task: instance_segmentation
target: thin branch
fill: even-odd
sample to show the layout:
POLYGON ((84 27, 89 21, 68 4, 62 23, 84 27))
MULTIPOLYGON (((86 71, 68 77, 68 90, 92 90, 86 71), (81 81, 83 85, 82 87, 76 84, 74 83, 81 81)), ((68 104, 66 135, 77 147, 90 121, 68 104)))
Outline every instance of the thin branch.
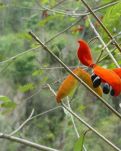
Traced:
POLYGON ((47 151, 60 151, 56 149, 55 149, 42 145, 29 141, 28 140, 13 136, 8 135, 6 134, 0 133, 0 139, 5 139, 9 140, 13 142, 15 142, 26 145, 27 146, 34 148, 38 150, 47 151))
MULTIPOLYGON (((79 133, 75 124, 74 119, 72 115, 73 114, 70 114, 71 120, 73 124, 74 129, 76 133, 78 139, 80 137, 79 133)), ((72 110, 70 105, 69 98, 67 96, 67 101, 68 107, 71 111, 72 110)))
POLYGON ((67 71, 74 77, 83 85, 91 92, 96 96, 97 96, 98 99, 111 111, 113 112, 111 113, 113 113, 118 117, 121 119, 121 114, 118 112, 110 105, 105 101, 106 100, 101 97, 94 91, 81 79, 70 70, 61 60, 61 59, 58 58, 47 46, 43 44, 35 34, 31 31, 31 32, 28 33, 33 37, 34 40, 35 38, 35 42, 36 41, 42 46, 44 50, 48 52, 51 56, 57 60, 65 69, 67 71))
MULTIPOLYGON (((99 57, 98 61, 99 63, 108 57, 110 55, 105 55, 104 57, 100 59, 99 57)), ((119 33, 114 35, 113 37, 117 38, 117 37, 121 35, 121 32, 119 32, 119 33)), ((108 47, 108 44, 112 43, 113 44, 112 42, 114 41, 109 41, 107 44, 108 47)), ((111 53, 115 51, 116 49, 115 47, 112 51, 111 49, 111 53)), ((121 44, 121 43, 119 43, 119 47, 121 44)))
MULTIPOLYGON (((91 14, 90 11, 88 11, 84 13, 78 13, 72 12, 74 13, 62 10, 58 10, 56 9, 57 10, 50 8, 46 7, 41 5, 41 8, 45 10, 47 10, 51 12, 56 13, 63 15, 74 17, 83 17, 91 14)), ((104 5, 102 6, 97 7, 99 8, 95 8, 94 7, 93 12, 97 12, 98 11, 106 8, 117 4, 121 2, 119 1, 115 1, 117 2, 112 2, 104 5)))
MULTIPOLYGON (((65 109, 73 116, 87 127, 90 129, 88 130, 91 130, 98 136, 113 148, 118 151, 121 151, 121 150, 106 138, 96 130, 90 125, 80 117, 68 107, 62 102, 61 103, 62 107, 65 109)), ((50 90, 54 95, 55 97, 56 95, 56 94, 54 90, 52 89, 50 85, 48 85, 48 86, 50 90)))
MULTIPOLYGON (((103 47, 100 51, 101 51, 99 55, 96 60, 96 63, 98 63, 100 59, 101 58, 105 48, 109 46, 108 45, 112 42, 110 41, 106 44, 107 45, 103 47)), ((109 54, 108 55, 109 57, 109 54)))
MULTIPOLYGON (((72 123, 76 134, 78 139, 80 136, 77 128, 72 114, 69 113, 71 118, 72 123)), ((70 104, 70 102, 68 96, 67 97, 67 101, 68 107, 71 111, 72 110, 70 104)), ((83 147, 84 151, 88 151, 87 150, 85 146, 83 142, 83 147)))
MULTIPOLYGON (((81 0, 82 2, 93 16, 98 22, 107 34, 110 39, 114 42, 114 44, 121 53, 121 49, 119 45, 115 39, 115 37, 114 39, 110 32, 101 21, 97 16, 92 9, 87 3, 85 0, 81 0)), ((120 2, 120 1, 119 0, 119 2, 120 2)))
POLYGON ((40 47, 41 46, 37 46, 37 47, 29 49, 23 52, 16 55, 5 60, 0 62, 0 64, 2 64, 10 61, 16 59, 16 58, 21 56, 36 49, 40 47))
POLYGON ((63 102, 61 103, 64 108, 69 112, 76 118, 86 126, 91 130, 98 136, 106 142, 116 150, 119 151, 121 151, 121 149, 120 149, 112 143, 102 135, 96 130, 85 121, 81 118, 75 113, 71 110, 69 110, 69 109, 63 102))
MULTIPOLYGON (((81 17, 77 17, 79 18, 69 26, 63 30, 56 34, 55 35, 45 42, 45 44, 46 44, 53 40, 57 37, 61 35, 63 33, 70 29, 72 27, 80 22, 82 18, 81 17)), ((23 55, 36 49, 40 47, 41 46, 36 46, 38 47, 32 48, 27 50, 12 57, 10 57, 10 58, 0 62, 0 64, 2 64, 8 62, 17 58, 18 57, 23 55)), ((118 2, 113 2, 104 6, 98 8, 94 10, 94 12, 104 8, 107 7, 114 5, 120 2, 121 1, 116 1, 118 2)), ((89 13, 91 12, 87 12, 84 16, 91 14, 89 13)))
MULTIPOLYGON (((22 100, 21 102, 25 102, 24 103, 33 97, 40 93, 41 90, 48 88, 47 84, 45 84, 37 89, 39 90, 35 92, 31 95, 22 100)), ((59 82, 60 80, 61 79, 58 80, 53 82, 50 84, 55 84, 59 82)), ((17 105, 19 105, 19 106, 23 104, 21 103, 17 105)))
MULTIPOLYGON (((98 63, 102 62, 104 60, 108 57, 110 56, 108 55, 106 55, 98 61, 98 63)), ((112 51, 111 49, 111 53, 115 51, 116 49, 115 47, 112 51)))
POLYGON ((56 95, 56 93, 48 83, 47 85, 49 89, 52 93, 52 95, 53 93, 55 97, 56 95))
POLYGON ((67 0, 62 0, 58 2, 58 3, 51 7, 51 8, 55 8, 60 5, 67 0))
MULTIPOLYGON (((72 27, 80 22, 82 18, 80 16, 78 19, 66 28, 63 30, 59 32, 52 37, 44 43, 46 44, 50 42, 55 39, 55 38, 59 36, 63 33, 70 29, 72 27)), ((23 55, 36 49, 40 47, 41 46, 37 46, 37 47, 29 49, 23 52, 16 55, 5 60, 0 62, 0 64, 2 64, 8 62, 17 58, 18 57, 23 55)), ((118 2, 113 2, 104 6, 97 8, 96 11, 99 9, 103 9, 102 8, 117 4, 118 3, 121 1, 116 1, 118 2)), ((120 35, 121 33, 120 31, 119 33, 113 36, 113 39, 120 35)), ((92 38, 90 42, 89 40, 89 43, 95 39, 99 38, 97 36, 93 38, 92 38)), ((111 41, 113 41, 112 39, 111 41)))
POLYGON ((112 37, 115 38, 121 35, 121 32, 120 32, 116 34, 112 37))
POLYGON ((13 63, 14 60, 13 60, 9 62, 0 70, 0 73, 5 72, 9 66, 13 63))
POLYGON ((34 109, 32 109, 32 111, 30 115, 18 128, 9 134, 10 136, 15 134, 23 128, 28 122, 30 120, 34 113, 34 109))
POLYGON ((43 115, 47 114, 60 108, 62 108, 62 106, 58 106, 56 107, 43 112, 32 117, 31 117, 29 121, 30 121, 43 115))
MULTIPOLYGON (((59 36, 63 33, 65 32, 75 25, 80 22, 82 18, 78 17, 80 18, 74 22, 66 28, 63 30, 59 32, 52 37, 48 40, 44 43, 47 44, 59 36)), ((29 49, 23 52, 9 58, 5 60, 0 62, 0 65, 8 62, 12 60, 15 60, 16 58, 21 56, 36 49, 40 47, 40 45, 34 48, 29 49)))
POLYGON ((69 26, 63 30, 58 33, 47 41, 44 43, 47 44, 48 43, 60 35, 65 32, 78 23, 82 20, 82 17, 79 17, 78 19, 69 26))
POLYGON ((31 121, 42 116, 43 115, 47 114, 56 110, 60 108, 62 108, 62 106, 59 106, 52 108, 45 111, 41 113, 34 116, 33 115, 34 111, 33 109, 30 115, 18 128, 9 134, 9 136, 11 136, 15 134, 21 130, 22 128, 23 130, 23 127, 31 121))
POLYGON ((88 44, 89 44, 94 41, 95 42, 98 38, 98 36, 97 36, 93 37, 93 38, 89 40, 88 44))
MULTIPOLYGON (((56 67, 41 67, 37 70, 53 70, 60 69, 64 69, 64 67, 58 66, 60 67, 54 66, 56 67)), ((76 66, 69 66, 70 69, 74 69, 78 67, 76 66)), ((78 66, 84 69, 87 69, 87 67, 83 66, 78 66)))
MULTIPOLYGON (((78 138, 80 137, 77 129, 73 118, 72 114, 70 114, 71 118, 75 131, 78 138)), ((48 83, 47 85, 49 89, 52 93, 52 95, 53 93, 55 97, 56 95, 56 93, 48 83)), ((71 108, 68 97, 67 96, 67 101, 69 109, 71 110, 71 108)), ((62 107, 62 106, 61 105, 61 107, 62 107)))
MULTIPOLYGON (((4 9, 6 7, 12 7, 17 8, 28 9, 40 11, 43 11, 47 9, 48 11, 60 14, 73 17, 86 16, 90 14, 90 12, 89 11, 84 13, 75 13, 71 12, 73 13, 68 13, 67 11, 63 10, 56 10, 52 9, 42 6, 40 7, 43 9, 37 8, 23 7, 10 4, 5 6, 4 5, 4 9)), ((120 3, 120 0, 119 1, 113 2, 108 3, 102 6, 100 6, 96 8, 93 9, 93 12, 97 12, 98 11, 109 7, 117 4, 120 3)))
POLYGON ((97 34, 95 35, 99 37, 98 38, 105 48, 110 57, 116 66, 116 67, 120 68, 119 64, 118 63, 114 57, 111 53, 107 46, 103 40, 100 35, 95 28, 89 17, 88 18, 89 22, 92 29, 93 29, 95 34, 97 34))

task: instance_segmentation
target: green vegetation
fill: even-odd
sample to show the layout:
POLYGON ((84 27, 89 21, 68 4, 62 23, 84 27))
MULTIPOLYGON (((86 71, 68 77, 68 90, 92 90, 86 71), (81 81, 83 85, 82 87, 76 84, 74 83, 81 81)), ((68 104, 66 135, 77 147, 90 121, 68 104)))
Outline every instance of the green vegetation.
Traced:
MULTIPOLYGON (((0 83, 0 105, 1 109, 0 116, 0 132, 2 133, 9 134, 17 128, 29 117, 34 108, 34 116, 48 110, 56 107, 57 105, 55 97, 49 89, 47 85, 48 83, 56 92, 60 84, 68 74, 55 59, 46 52, 32 39, 28 33, 30 29, 45 43, 55 35, 65 29, 79 19, 75 14, 83 14, 86 10, 80 1, 76 0, 66 1, 60 2, 60 0, 36 0, 38 1, 30 0, 29 1, 23 0, 13 0, 9 1, 1 0, 0 5, 0 83)), ((115 150, 102 140, 91 131, 88 131, 84 137, 83 135, 88 128, 74 118, 76 126, 80 135, 80 143, 74 129, 70 114, 66 113, 60 108, 59 108, 31 120, 19 131, 14 135, 16 136, 22 138, 50 147, 63 151, 79 151, 78 145, 83 144, 83 140, 85 146, 88 151, 113 151, 115 150), (73 150, 75 145, 77 149, 73 150)), ((114 115, 92 94, 81 85, 80 85, 75 94, 74 97, 70 98, 73 111, 77 113, 81 117, 117 146, 121 149, 121 121, 114 115)), ((72 67, 82 66, 78 60, 76 52, 78 45, 77 41, 82 38, 88 42, 96 36, 89 24, 87 16, 82 16, 82 20, 46 44, 67 66, 72 67)), ((120 45, 121 37, 121 3, 108 7, 95 12, 97 15, 112 34, 112 35, 120 34, 115 38, 120 45)), ((0 151, 34 151, 36 150, 25 145, 16 143, 1 138, 0 145, 0 151)), ((99 40, 97 40, 90 43, 94 58, 96 60, 100 53, 103 47, 99 40)), ((113 97, 106 95, 102 96, 118 111, 121 112, 121 110, 119 106, 121 97, 113 97)), ((90 18, 97 30, 100 34, 105 42, 108 43, 109 39, 107 35, 91 14, 90 18)), ((97 8, 113 1, 111 0, 105 0, 101 1, 97 0, 90 0, 88 3, 93 8, 97 8)), ((108 68, 114 68, 116 64, 108 57, 99 64, 108 68)), ((112 54, 121 66, 121 55, 117 49, 112 54)), ((116 47, 112 44, 110 44, 108 49, 112 50, 116 47)), ((108 53, 104 50, 102 57, 108 53)))

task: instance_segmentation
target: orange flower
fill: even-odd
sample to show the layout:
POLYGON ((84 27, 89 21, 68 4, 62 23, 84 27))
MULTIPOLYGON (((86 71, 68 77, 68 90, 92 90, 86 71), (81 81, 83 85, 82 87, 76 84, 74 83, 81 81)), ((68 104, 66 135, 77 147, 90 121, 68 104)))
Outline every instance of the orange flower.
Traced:
POLYGON ((115 72, 121 79, 121 68, 116 68, 112 70, 115 72))
MULTIPOLYGON (((78 85, 78 82, 75 77, 73 77, 70 73, 62 83, 59 88, 58 92, 57 93, 56 99, 58 103, 61 102, 62 99, 67 96, 71 94, 75 90, 78 85)), ((102 96, 102 89, 100 87, 96 88, 93 87, 93 84, 91 80, 90 74, 88 73, 84 70, 79 67, 73 70, 74 75, 75 74, 80 78, 86 83, 96 92, 101 96, 102 96)))
POLYGON ((104 82, 106 82, 110 85, 111 85, 113 89, 115 92, 114 96, 118 96, 120 94, 121 90, 121 80, 119 76, 112 70, 103 68, 97 65, 95 65, 93 70, 95 74, 101 78, 102 82, 106 83, 104 82))
POLYGON ((79 40, 79 46, 77 54, 78 54, 78 57, 81 63, 89 67, 93 68, 93 70, 94 74, 95 74, 101 78, 102 82, 110 84, 115 92, 114 95, 115 96, 119 95, 121 91, 121 69, 119 68, 114 69, 112 70, 103 68, 95 64, 94 63, 92 57, 90 48, 87 43, 83 40, 79 40))

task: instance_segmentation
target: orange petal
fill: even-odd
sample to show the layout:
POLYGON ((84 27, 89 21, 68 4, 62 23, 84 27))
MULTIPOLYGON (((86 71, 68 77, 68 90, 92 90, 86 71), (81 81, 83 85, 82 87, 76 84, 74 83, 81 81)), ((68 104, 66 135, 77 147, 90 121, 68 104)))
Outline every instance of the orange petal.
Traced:
MULTIPOLYGON (((57 94, 56 99, 58 103, 62 101, 60 100, 69 95, 70 95, 73 90, 77 87, 78 83, 78 82, 70 73, 70 76, 69 74, 65 80, 64 80, 60 86, 58 91, 57 94)), ((96 92, 101 96, 102 96, 102 89, 100 87, 96 88, 93 87, 93 84, 89 73, 88 73, 82 69, 80 68, 75 68, 77 69, 73 70, 73 73, 77 75, 79 77, 86 83, 96 92)))
POLYGON ((87 72, 81 69, 83 71, 80 72, 81 74, 79 77, 87 84, 99 95, 102 96, 103 92, 101 87, 100 86, 96 88, 93 87, 93 85, 90 74, 87 72))
POLYGON ((115 96, 118 96, 120 94, 121 90, 121 80, 119 76, 112 70, 108 69, 105 69, 97 65, 95 65, 94 68, 94 73, 99 76, 102 80, 102 82, 106 82, 110 84, 114 90, 115 92, 115 96))
POLYGON ((79 47, 77 53, 79 59, 81 63, 87 66, 92 66, 90 65, 94 64, 92 57, 90 48, 88 44, 83 40, 79 40, 78 43, 79 41, 79 47))
MULTIPOLYGON (((62 99, 70 94, 76 87, 78 83, 76 79, 71 75, 71 74, 67 76, 65 80, 64 80, 60 86, 58 91, 57 94, 56 99, 58 103, 61 102, 61 98, 62 99)), ((73 69, 73 74, 74 72, 77 76, 78 74, 78 68, 74 70, 73 69)))
POLYGON ((121 79, 121 68, 116 68, 112 70, 115 72, 121 79))

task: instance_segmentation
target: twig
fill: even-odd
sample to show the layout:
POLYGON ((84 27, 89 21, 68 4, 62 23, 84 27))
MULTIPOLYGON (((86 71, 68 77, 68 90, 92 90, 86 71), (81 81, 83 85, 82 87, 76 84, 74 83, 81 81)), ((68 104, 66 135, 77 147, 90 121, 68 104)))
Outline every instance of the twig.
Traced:
MULTIPOLYGON (((84 16, 88 15, 91 13, 89 11, 84 13, 77 13, 79 14, 75 13, 69 13, 66 11, 60 10, 62 11, 58 10, 50 9, 45 7, 45 9, 42 5, 41 8, 43 9, 37 8, 24 7, 8 4, 10 5, 3 6, 6 7, 12 7, 16 8, 29 9, 33 10, 44 11, 46 9, 48 9, 48 11, 60 14, 69 16, 73 17, 84 16)), ((108 3, 102 6, 100 6, 96 8, 93 9, 93 12, 97 12, 98 11, 109 7, 117 4, 120 3, 120 0, 119 1, 113 2, 108 3)))
POLYGON ((95 34, 97 34, 95 35, 99 37, 98 38, 105 48, 108 53, 110 57, 118 68, 120 68, 119 64, 118 63, 114 57, 111 53, 107 46, 103 40, 100 35, 95 28, 89 17, 88 18, 89 22, 92 29, 93 29, 95 34))
POLYGON ((69 109, 63 102, 61 103, 64 108, 69 112, 76 118, 86 126, 91 130, 102 139, 115 149, 115 150, 120 151, 121 151, 121 150, 107 139, 96 130, 86 122, 75 113, 71 110, 69 110, 69 109))
POLYGON ((62 106, 58 106, 56 107, 43 112, 32 117, 31 118, 29 121, 30 121, 43 115, 48 114, 48 113, 58 109, 61 108, 62 108, 62 106))
MULTIPOLYGON (((63 15, 74 17, 83 17, 91 14, 90 11, 88 11, 84 13, 75 13, 69 12, 62 10, 57 10, 43 6, 40 7, 44 10, 47 10, 51 12, 56 13, 63 15)), ((93 12, 97 12, 98 11, 106 8, 117 4, 121 2, 119 1, 115 1, 117 2, 112 2, 104 5, 102 6, 97 7, 99 8, 95 8, 94 7, 93 12)))
MULTIPOLYGON (((88 129, 84 132, 83 136, 85 139, 86 134, 91 130, 89 129, 88 129)), ((87 151, 87 150, 84 145, 84 150, 87 151)), ((84 140, 83 138, 83 142, 84 144, 84 140)), ((81 151, 83 151, 82 149, 81 151)))
POLYGON ((30 115, 18 128, 9 134, 10 136, 13 135, 22 129, 26 124, 26 122, 27 124, 29 120, 30 120, 34 113, 34 109, 32 109, 32 111, 30 115))
POLYGON ((51 7, 54 8, 58 6, 67 0, 62 0, 60 1, 56 4, 53 6, 51 7))
MULTIPOLYGON (((72 27, 80 22, 82 18, 81 19, 80 14, 78 18, 74 23, 73 23, 69 26, 55 35, 45 42, 46 45, 48 43, 63 33, 68 30, 72 27)), ((23 55, 36 49, 40 47, 41 46, 36 46, 38 47, 32 48, 27 50, 12 57, 10 57, 10 58, 0 62, 0 64, 2 64, 8 62, 17 58, 18 57, 23 55)), ((94 12, 107 7, 114 5, 120 2, 121 1, 116 1, 118 2, 113 2, 106 5, 93 10, 94 12)), ((85 16, 91 14, 89 13, 91 12, 87 12, 87 13, 83 15, 85 16)))
MULTIPOLYGON (((80 137, 80 136, 76 127, 72 114, 70 114, 71 118, 74 128, 75 131, 78 138, 80 137)), ((56 92, 53 90, 49 84, 47 84, 47 85, 49 89, 52 93, 52 95, 53 93, 55 97, 56 96, 56 92)), ((67 96, 67 101, 70 111, 71 109, 70 104, 67 96)), ((83 146, 84 150, 86 151, 86 149, 84 145, 83 146)), ((61 107, 62 107, 62 106, 61 105, 61 107)))
MULTIPOLYGON (((109 57, 109 55, 105 55, 103 58, 99 59, 98 63, 102 62, 104 60, 108 57, 109 57)), ((111 51, 111 53, 115 51, 116 49, 117 51, 117 48, 113 48, 111 51)), ((121 44, 121 43, 119 44, 120 46, 121 44)))
MULTIPOLYGON (((72 115, 73 114, 70 114, 71 120, 73 124, 74 129, 78 138, 81 136, 79 134, 77 128, 75 124, 74 119, 72 115)), ((72 110, 69 102, 69 98, 67 96, 67 101, 68 107, 71 111, 72 110)))
POLYGON ((95 36, 95 37, 89 40, 88 44, 89 44, 93 41, 96 42, 94 41, 98 39, 98 36, 95 36))
POLYGON ((42 145, 29 141, 28 140, 13 136, 8 135, 6 134, 0 133, 0 139, 5 139, 9 140, 13 142, 15 142, 26 145, 27 146, 40 150, 45 151, 60 151, 56 149, 55 149, 42 145))
MULTIPOLYGON (((90 129, 88 130, 91 130, 98 136, 113 148, 118 151, 121 151, 121 150, 106 138, 96 130, 90 125, 80 117, 68 107, 62 102, 61 103, 62 107, 65 109, 72 115, 87 127, 90 129)), ((56 95, 56 94, 54 90, 52 89, 50 85, 48 85, 50 90, 54 95, 55 97, 56 95)))
POLYGON ((58 33, 47 41, 44 43, 47 44, 48 43, 63 33, 68 30, 73 26, 80 22, 82 18, 83 17, 79 17, 78 19, 69 26, 63 30, 58 33))
POLYGON ((0 64, 2 64, 10 61, 16 59, 16 58, 21 56, 36 49, 40 47, 41 46, 37 46, 37 47, 29 49, 23 52, 16 55, 5 60, 0 62, 0 64))
MULTIPOLYGON (((16 58, 21 56, 36 49, 40 47, 41 46, 36 46, 38 47, 32 48, 27 50, 12 57, 10 57, 10 58, 0 62, 0 65, 8 62, 12 60, 12 61, 16 59, 16 58)), ((50 42, 63 33, 68 30, 82 20, 81 19, 80 17, 78 20, 77 20, 72 24, 63 30, 56 34, 47 41, 44 43, 46 44, 50 42)), ((2 72, 11 64, 8 64, 6 68, 2 69, 0 72, 2 72)), ((11 61, 11 63, 12 63, 12 62, 11 61)))
POLYGON ((53 90, 49 84, 47 84, 47 85, 49 89, 52 93, 52 95, 53 93, 55 97, 56 96, 56 92, 53 90))
MULTIPOLYGON (((96 63, 98 63, 100 59, 101 58, 105 48, 112 42, 110 41, 106 44, 107 45, 103 47, 100 51, 101 51, 99 55, 96 60, 96 63)), ((108 55, 109 57, 109 54, 108 55)))
MULTIPOLYGON (((110 56, 108 55, 106 55, 98 61, 98 63, 102 62, 104 60, 108 57, 110 56)), ((116 49, 115 47, 111 52, 111 53, 115 51, 116 49)))
POLYGON ((101 97, 94 91, 81 79, 70 70, 57 56, 50 50, 49 49, 48 47, 43 44, 35 34, 31 31, 31 32, 28 33, 36 40, 34 41, 36 41, 42 46, 44 50, 48 52, 52 57, 53 55, 53 59, 54 57, 65 69, 67 71, 74 77, 83 85, 91 92, 96 96, 97 96, 98 99, 111 111, 113 112, 111 113, 113 113, 118 117, 121 119, 121 114, 118 112, 110 105, 105 101, 106 100, 101 97))
MULTIPOLYGON (((115 39, 114 37, 113 39, 113 37, 109 31, 105 26, 100 20, 91 8, 87 3, 85 0, 81 0, 82 2, 90 12, 93 16, 98 22, 107 34, 110 39, 114 42, 114 44, 121 53, 121 49, 119 45, 115 39)), ((119 2, 120 2, 120 1, 119 0, 119 2)))
MULTIPOLYGON (((75 132, 76 132, 77 138, 81 137, 80 136, 78 131, 73 117, 71 113, 70 115, 71 119, 75 132)), ((67 96, 67 101, 68 107, 71 111, 72 110, 70 105, 69 98, 67 96)), ((84 144, 83 143, 83 147, 84 151, 88 151, 87 150, 84 144)))
POLYGON ((15 134, 19 131, 27 124, 31 121, 43 115, 47 114, 60 108, 62 108, 62 106, 59 106, 49 109, 48 110, 34 116, 32 116, 34 112, 34 111, 33 109, 30 115, 27 120, 22 123, 17 129, 9 134, 9 136, 11 136, 15 134))
MULTIPOLYGON (((66 28, 63 30, 59 32, 52 37, 48 40, 44 43, 47 44, 59 36, 63 33, 65 32, 75 25, 80 22, 82 18, 79 17, 78 19, 66 28)), ((5 60, 0 62, 0 65, 8 62, 17 58, 18 57, 22 56, 23 55, 36 49, 40 47, 40 45, 34 48, 29 49, 23 52, 9 58, 5 60)))
POLYGON ((0 73, 5 72, 9 66, 13 63, 14 59, 10 62, 7 62, 9 63, 5 65, 0 71, 0 73))
POLYGON ((112 37, 115 38, 121 35, 121 32, 120 32, 116 34, 112 37))
MULTIPOLYGON (((31 95, 22 100, 21 102, 25 102, 24 103, 33 97, 40 93, 41 90, 48 88, 47 84, 43 84, 42 86, 37 89, 39 90, 35 92, 31 95)), ((53 82, 50 84, 55 84, 59 82, 61 80, 58 80, 53 82)), ((20 103, 20 104, 18 103, 19 106, 23 104, 20 103)))

